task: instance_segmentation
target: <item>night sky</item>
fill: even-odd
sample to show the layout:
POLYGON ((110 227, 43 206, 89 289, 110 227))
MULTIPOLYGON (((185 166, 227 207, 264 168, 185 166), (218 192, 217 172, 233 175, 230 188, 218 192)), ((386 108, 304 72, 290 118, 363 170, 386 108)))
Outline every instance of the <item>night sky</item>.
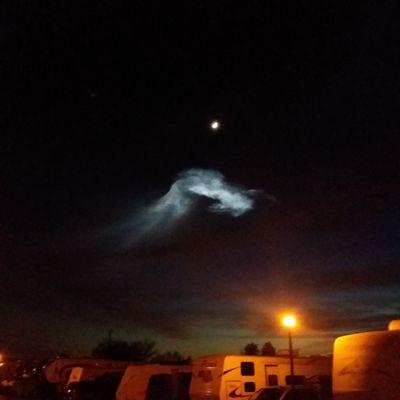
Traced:
POLYGON ((178 350, 190 356, 219 352, 238 352, 246 343, 270 341, 279 348, 287 346, 276 318, 282 310, 296 310, 301 320, 295 344, 305 354, 331 352, 332 338, 345 333, 385 327, 389 320, 400 316, 400 250, 399 129, 400 63, 398 27, 398 2, 346 1, 194 1, 178 2, 132 1, 13 1, 2 2, 2 94, 0 164, 0 299, 0 349, 11 355, 53 355, 62 351, 84 355, 112 328, 115 339, 154 339, 160 350, 178 350), (145 226, 157 217, 149 210, 167 193, 174 182, 192 168, 223 174, 227 185, 251 196, 254 208, 238 216, 216 210, 217 200, 187 193, 191 208, 173 224, 173 211, 148 231, 145 226), (213 118, 221 121, 221 129, 214 131, 208 127, 213 118))

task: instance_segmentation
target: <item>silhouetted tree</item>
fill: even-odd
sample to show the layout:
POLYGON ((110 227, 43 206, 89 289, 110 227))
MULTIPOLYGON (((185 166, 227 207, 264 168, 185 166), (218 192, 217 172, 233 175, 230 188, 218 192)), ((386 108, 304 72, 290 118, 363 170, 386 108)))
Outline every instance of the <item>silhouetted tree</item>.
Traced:
POLYGON ((92 353, 92 357, 121 360, 126 360, 140 362, 146 362, 156 355, 155 346, 155 342, 151 341, 138 341, 128 342, 120 340, 114 340, 109 337, 104 339, 93 348, 92 353))
POLYGON ((144 340, 146 341, 134 341, 130 343, 131 356, 131 360, 141 362, 150 361, 152 357, 154 357, 157 353, 157 352, 155 348, 156 344, 154 341, 150 341, 144 340))
POLYGON ((258 355, 260 351, 259 352, 258 345, 253 342, 251 343, 249 343, 244 347, 243 352, 246 355, 258 355))
POLYGON ((185 358, 185 357, 178 352, 176 351, 170 352, 172 351, 167 351, 167 352, 160 354, 156 355, 152 360, 152 362, 163 364, 174 364, 183 365, 190 364, 191 362, 191 358, 190 356, 185 358))
POLYGON ((268 340, 263 346, 261 350, 261 354, 264 356, 275 356, 276 354, 276 350, 274 346, 268 340))

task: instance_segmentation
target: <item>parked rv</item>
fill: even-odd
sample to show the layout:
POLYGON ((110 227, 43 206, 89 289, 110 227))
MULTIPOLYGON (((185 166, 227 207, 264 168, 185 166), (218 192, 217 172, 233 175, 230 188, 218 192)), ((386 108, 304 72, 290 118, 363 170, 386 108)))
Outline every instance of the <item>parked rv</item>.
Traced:
POLYGON ((343 336, 336 339, 334 345, 333 378, 333 391, 335 400, 400 400, 400 320, 395 320, 390 323, 387 331, 365 332, 343 336))
POLYGON ((191 377, 192 367, 183 365, 170 365, 148 364, 146 365, 130 365, 126 370, 116 393, 116 400, 189 400, 189 388, 191 377))
MULTIPOLYGON (((193 363, 193 374, 190 389, 190 400, 201 400, 211 399, 220 400, 229 400, 239 397, 246 400, 257 391, 266 387, 284 385, 290 382, 290 362, 288 357, 270 356, 219 355, 212 355, 195 359, 193 363)), ((323 388, 323 393, 330 393, 329 385, 332 368, 332 359, 328 357, 295 357, 294 361, 295 371, 294 381, 289 383, 298 383, 313 382, 328 386, 323 388)))

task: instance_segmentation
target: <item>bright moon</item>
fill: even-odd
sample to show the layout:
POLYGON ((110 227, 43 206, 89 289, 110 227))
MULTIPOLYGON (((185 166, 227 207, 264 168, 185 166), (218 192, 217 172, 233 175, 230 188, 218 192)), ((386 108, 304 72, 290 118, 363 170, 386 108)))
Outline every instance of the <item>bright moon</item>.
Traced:
POLYGON ((217 121, 212 121, 210 125, 211 129, 214 130, 218 130, 220 127, 220 123, 217 121))

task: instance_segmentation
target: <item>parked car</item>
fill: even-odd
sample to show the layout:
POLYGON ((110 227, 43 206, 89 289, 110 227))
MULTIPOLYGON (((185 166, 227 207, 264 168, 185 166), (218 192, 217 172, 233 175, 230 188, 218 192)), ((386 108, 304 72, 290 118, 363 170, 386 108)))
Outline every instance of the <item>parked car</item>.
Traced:
POLYGON ((252 395, 248 400, 321 400, 321 397, 319 393, 318 389, 312 386, 305 386, 298 386, 282 387, 284 386, 269 387, 261 389, 252 395))

